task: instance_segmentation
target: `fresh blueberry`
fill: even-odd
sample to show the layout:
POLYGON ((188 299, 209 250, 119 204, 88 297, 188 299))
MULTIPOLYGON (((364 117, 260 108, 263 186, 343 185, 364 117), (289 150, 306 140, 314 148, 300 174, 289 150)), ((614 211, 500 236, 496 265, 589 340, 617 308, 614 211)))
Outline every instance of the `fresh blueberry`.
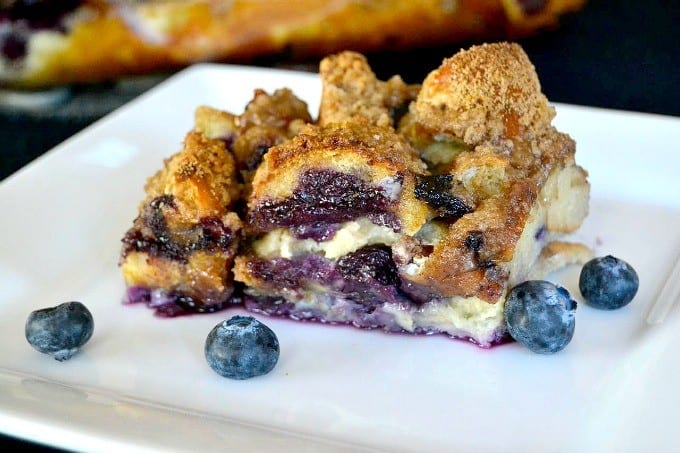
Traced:
POLYGON ((611 310, 620 308, 630 303, 638 291, 639 279, 634 269, 626 262, 609 255, 604 257, 595 258, 584 265, 579 278, 579 288, 586 302, 591 306, 598 309, 611 310))
POLYGON ((63 361, 70 358, 89 340, 93 333, 94 325, 93 317, 88 309, 81 302, 67 302, 54 307, 34 311, 30 313, 25 326, 25 335, 27 340, 36 350, 53 356, 57 361, 63 361))
POLYGON ((534 352, 542 354, 551 354, 562 350, 572 339, 575 327, 575 316, 576 302, 572 300, 567 290, 546 281, 533 280, 522 283, 514 287, 510 292, 505 304, 505 315, 506 325, 511 336, 516 340, 534 352))
POLYGON ((266 374, 273 369, 279 359, 279 342, 273 331, 253 317, 235 316, 230 319, 222 322, 214 327, 207 337, 204 350, 206 359, 211 368, 219 374, 227 378, 242 380, 266 374))

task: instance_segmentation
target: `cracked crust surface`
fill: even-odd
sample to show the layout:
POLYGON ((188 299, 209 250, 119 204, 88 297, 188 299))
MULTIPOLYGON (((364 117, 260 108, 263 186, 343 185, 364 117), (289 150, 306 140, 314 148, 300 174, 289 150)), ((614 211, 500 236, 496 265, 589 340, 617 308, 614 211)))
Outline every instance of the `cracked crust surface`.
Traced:
POLYGON ((147 204, 150 200, 163 195, 172 195, 176 203, 183 206, 177 210, 177 219, 173 223, 197 222, 202 217, 223 215, 240 197, 240 186, 235 178, 236 170, 234 159, 225 149, 224 143, 218 140, 210 139, 199 133, 189 132, 185 138, 183 149, 166 161, 164 166, 158 173, 148 180, 145 189, 148 197, 142 204, 147 204))
POLYGON ((281 143, 294 136, 308 123, 312 122, 306 103, 295 96, 290 89, 284 88, 269 94, 263 90, 255 90, 253 97, 242 114, 237 115, 206 106, 199 107, 195 112, 195 124, 194 129, 207 137, 223 140, 234 156, 237 167, 246 185, 244 194, 249 192, 249 185, 255 170, 270 147, 281 143))
POLYGON ((406 134, 423 153, 433 146, 450 146, 448 160, 432 170, 451 175, 474 201, 475 209, 447 227, 447 231, 412 277, 415 282, 430 287, 447 296, 475 296, 492 303, 502 299, 518 252, 522 236, 541 207, 541 223, 551 235, 571 232, 579 226, 587 213, 589 189, 585 171, 574 163, 575 143, 568 135, 558 132, 550 124, 555 112, 541 92, 536 72, 523 51, 517 44, 499 43, 472 47, 451 57, 428 76, 411 112, 410 122, 416 126, 405 130, 406 134))

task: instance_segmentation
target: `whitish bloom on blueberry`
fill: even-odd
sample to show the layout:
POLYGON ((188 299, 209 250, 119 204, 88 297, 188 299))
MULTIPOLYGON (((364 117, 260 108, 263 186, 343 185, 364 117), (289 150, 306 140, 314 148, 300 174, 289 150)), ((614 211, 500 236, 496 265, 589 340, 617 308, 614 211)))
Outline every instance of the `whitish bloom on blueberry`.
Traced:
POLYGON ((31 312, 25 326, 25 336, 31 346, 43 353, 51 355, 58 361, 63 361, 72 357, 92 336, 94 327, 93 317, 88 309, 81 302, 66 302, 55 307, 47 308, 31 312))
POLYGON ((511 290, 506 301, 504 310, 506 323, 509 333, 514 339, 534 352, 544 354, 551 354, 562 350, 572 339, 575 327, 575 316, 576 302, 572 300, 567 290, 546 281, 528 281, 518 285, 511 290))
POLYGON ((252 317, 236 316, 222 322, 214 327, 207 337, 204 350, 206 359, 211 368, 222 376, 240 380, 247 379, 269 373, 277 363, 280 354, 278 338, 271 329, 252 317))
POLYGON ((634 269, 625 261, 609 255, 604 257, 595 258, 584 265, 581 272, 579 282, 579 288, 587 304, 597 309, 611 310, 620 308, 631 302, 639 289, 639 278, 634 269))

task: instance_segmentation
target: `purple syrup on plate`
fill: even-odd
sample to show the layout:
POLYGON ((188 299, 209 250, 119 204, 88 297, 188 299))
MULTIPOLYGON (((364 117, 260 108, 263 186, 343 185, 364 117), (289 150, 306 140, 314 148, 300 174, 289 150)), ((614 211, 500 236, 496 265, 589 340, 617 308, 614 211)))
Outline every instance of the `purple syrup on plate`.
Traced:
POLYGON ((233 305, 237 299, 240 304, 240 299, 233 296, 225 302, 212 303, 210 304, 198 303, 192 298, 177 291, 169 292, 159 289, 153 289, 143 286, 132 286, 127 288, 124 304, 143 304, 153 309, 156 316, 164 318, 168 318, 203 313, 212 313, 226 308, 233 305))

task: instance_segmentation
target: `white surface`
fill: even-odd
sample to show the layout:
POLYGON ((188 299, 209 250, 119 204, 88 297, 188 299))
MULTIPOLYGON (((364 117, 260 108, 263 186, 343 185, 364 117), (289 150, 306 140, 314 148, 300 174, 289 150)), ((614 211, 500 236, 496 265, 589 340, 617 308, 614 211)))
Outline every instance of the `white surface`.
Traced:
POLYGON ((655 299, 651 305, 647 319, 648 324, 658 324, 664 321, 667 315, 680 300, 680 256, 678 256, 673 268, 655 299))
MULTIPOLYGON (((240 310, 166 320, 154 317, 146 307, 120 305, 124 289, 117 265, 120 238, 135 216, 145 179, 159 168, 163 158, 176 151, 192 122, 194 108, 201 103, 240 112, 256 88, 290 87, 316 110, 320 91, 318 79, 311 75, 209 65, 190 68, 71 139, 0 184, 0 431, 53 445, 91 451, 120 449, 322 451, 368 448, 411 451, 546 451, 591 451, 678 450, 677 424, 680 320, 676 309, 661 325, 647 326, 644 317, 680 249, 680 121, 672 118, 559 105, 555 124, 578 140, 577 160, 589 171, 592 191, 591 213, 577 237, 595 248, 596 255, 613 254, 630 262, 640 274, 640 292, 630 306, 615 312, 599 312, 580 303, 574 340, 564 351, 553 356, 536 356, 515 343, 487 350, 442 337, 411 337, 265 318, 282 343, 280 363, 268 376, 241 382, 221 378, 208 367, 203 356, 203 343, 212 326, 240 310), (30 311, 69 300, 81 300, 92 310, 96 331, 84 350, 63 364, 33 350, 24 339, 24 322, 30 311)), ((577 283, 579 269, 574 266, 554 276, 580 301, 577 283)))

